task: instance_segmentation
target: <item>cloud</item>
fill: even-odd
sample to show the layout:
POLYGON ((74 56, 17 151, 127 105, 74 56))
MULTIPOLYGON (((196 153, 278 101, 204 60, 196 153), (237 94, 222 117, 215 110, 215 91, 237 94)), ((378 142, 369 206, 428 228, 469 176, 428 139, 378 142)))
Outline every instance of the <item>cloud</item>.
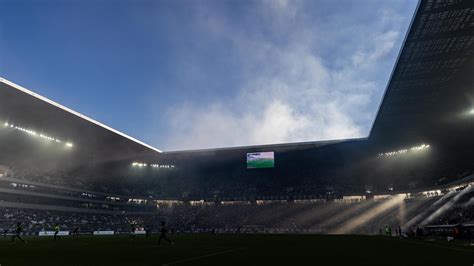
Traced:
POLYGON ((398 40, 400 33, 396 31, 390 30, 392 31, 385 32, 379 35, 374 37, 375 46, 372 50, 366 51, 359 51, 354 55, 353 60, 353 65, 361 65, 365 67, 375 63, 379 60, 384 58, 388 53, 392 51, 395 46, 397 40, 398 40))
MULTIPOLYGON (((252 7, 257 18, 244 18, 242 23, 230 20, 223 10, 211 5, 197 10, 196 25, 204 32, 217 39, 232 43, 232 49, 241 56, 241 67, 246 79, 239 86, 235 97, 230 100, 214 99, 206 105, 183 103, 168 111, 167 117, 174 117, 168 121, 169 134, 164 143, 164 149, 171 150, 282 143, 363 137, 367 135, 396 54, 403 29, 401 19, 407 19, 393 11, 384 11, 384 16, 375 18, 365 25, 355 25, 350 35, 335 22, 322 23, 314 21, 306 1, 262 1, 252 7), (250 29, 242 27, 248 21, 261 23, 250 29), (332 37, 330 46, 325 40, 326 35, 332 37)), ((340 16, 357 16, 357 12, 350 14, 340 11, 340 16)))

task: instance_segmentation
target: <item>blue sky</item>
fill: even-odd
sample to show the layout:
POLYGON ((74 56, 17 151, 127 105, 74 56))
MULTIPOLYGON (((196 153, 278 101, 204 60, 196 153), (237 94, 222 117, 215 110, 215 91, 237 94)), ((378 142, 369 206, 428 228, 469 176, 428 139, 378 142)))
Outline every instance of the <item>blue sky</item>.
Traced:
POLYGON ((118 0, 0 0, 0 76, 34 91, 160 149, 175 150, 278 143, 361 137, 367 136, 417 3, 413 0, 342 1, 334 0, 190 1, 118 0))

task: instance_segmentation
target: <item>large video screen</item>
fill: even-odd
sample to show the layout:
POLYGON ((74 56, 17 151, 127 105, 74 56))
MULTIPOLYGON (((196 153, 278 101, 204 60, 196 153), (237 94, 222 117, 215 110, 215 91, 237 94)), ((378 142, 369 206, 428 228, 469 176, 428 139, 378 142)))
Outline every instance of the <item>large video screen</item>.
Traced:
POLYGON ((268 168, 272 168, 275 166, 274 159, 274 153, 273 151, 271 152, 265 152, 247 153, 247 169, 268 168))

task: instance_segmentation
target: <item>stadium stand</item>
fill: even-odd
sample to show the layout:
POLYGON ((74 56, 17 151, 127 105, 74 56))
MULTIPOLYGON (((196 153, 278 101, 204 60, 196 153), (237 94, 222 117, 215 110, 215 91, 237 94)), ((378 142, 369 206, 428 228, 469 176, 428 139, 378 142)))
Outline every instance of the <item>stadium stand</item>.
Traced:
POLYGON ((349 197, 342 199, 269 200, 208 202, 204 201, 157 201, 159 208, 145 210, 139 206, 133 206, 140 210, 128 211, 121 209, 94 212, 89 208, 73 207, 61 205, 40 205, 43 210, 38 210, 38 204, 24 204, 16 208, 0 208, 1 216, 0 230, 12 229, 17 221, 28 225, 27 231, 36 235, 42 230, 50 230, 58 222, 67 232, 79 227, 83 234, 90 234, 94 231, 110 231, 130 233, 130 224, 135 224, 140 228, 148 228, 156 233, 160 221, 166 220, 175 232, 260 233, 324 233, 379 234, 387 225, 394 229, 399 227, 403 228, 403 235, 408 235, 418 227, 432 227, 436 225, 464 225, 471 230, 474 218, 472 195, 474 194, 471 184, 440 190, 419 192, 414 195, 402 194, 402 198, 386 195, 373 199, 358 197, 349 197))

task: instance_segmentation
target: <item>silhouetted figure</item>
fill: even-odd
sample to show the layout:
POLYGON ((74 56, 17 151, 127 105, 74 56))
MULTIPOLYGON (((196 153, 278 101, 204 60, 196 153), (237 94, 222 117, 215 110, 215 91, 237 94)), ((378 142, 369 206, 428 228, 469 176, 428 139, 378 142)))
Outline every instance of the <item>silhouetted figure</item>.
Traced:
POLYGON ((158 241, 158 247, 161 243, 162 239, 166 240, 168 242, 173 246, 174 246, 174 242, 172 241, 168 238, 167 237, 168 230, 166 226, 166 222, 162 221, 161 224, 161 234, 158 241))
POLYGON ((460 231, 458 227, 454 227, 453 230, 453 239, 458 239, 460 234, 460 231))
POLYGON ((72 233, 71 232, 72 237, 78 237, 79 235, 79 227, 75 227, 75 228, 72 233))
POLYGON ((132 238, 136 237, 135 231, 136 233, 136 228, 135 224, 131 223, 130 226, 131 227, 130 232, 130 238, 132 238))
POLYGON ((150 230, 151 230, 149 226, 146 226, 145 229, 145 238, 148 238, 150 234, 150 230))
POLYGON ((423 230, 419 227, 417 227, 416 230, 416 238, 421 239, 423 238, 423 230))
POLYGON ((58 225, 57 223, 54 227, 54 239, 55 241, 59 239, 61 238, 58 236, 60 229, 59 223, 58 225))
POLYGON ((26 242, 21 236, 21 232, 22 234, 23 229, 20 222, 18 222, 17 225, 15 233, 16 234, 12 236, 12 243, 15 243, 15 238, 17 238, 25 244, 26 244, 26 242))
POLYGON ((385 228, 385 232, 386 236, 387 236, 391 237, 392 235, 392 231, 390 226, 388 225, 386 225, 385 228))

